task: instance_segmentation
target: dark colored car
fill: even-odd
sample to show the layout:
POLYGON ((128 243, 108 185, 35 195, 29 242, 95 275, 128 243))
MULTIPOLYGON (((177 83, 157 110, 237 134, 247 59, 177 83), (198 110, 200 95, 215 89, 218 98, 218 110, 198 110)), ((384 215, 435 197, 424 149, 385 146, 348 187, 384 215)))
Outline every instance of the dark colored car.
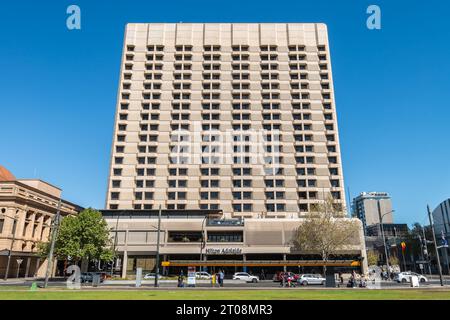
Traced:
POLYGON ((283 277, 284 277, 286 273, 288 277, 292 277, 295 282, 299 279, 299 275, 291 272, 277 272, 274 276, 273 281, 276 282, 282 282, 283 277))
POLYGON ((86 283, 93 282, 94 276, 95 275, 99 275, 100 277, 100 281, 101 283, 105 281, 106 275, 105 273, 95 272, 87 272, 85 273, 81 273, 80 278, 80 279, 82 283, 86 283))

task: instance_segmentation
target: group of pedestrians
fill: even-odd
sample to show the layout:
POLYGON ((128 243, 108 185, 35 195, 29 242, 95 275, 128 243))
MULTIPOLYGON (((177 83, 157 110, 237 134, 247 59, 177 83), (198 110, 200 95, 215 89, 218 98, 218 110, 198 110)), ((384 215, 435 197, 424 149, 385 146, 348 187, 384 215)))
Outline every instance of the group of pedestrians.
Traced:
POLYGON ((224 281, 224 275, 225 277, 223 270, 219 270, 219 272, 212 275, 212 284, 214 288, 216 285, 216 283, 219 287, 223 287, 224 281))
MULTIPOLYGON (((363 288, 367 287, 366 278, 364 274, 358 276, 355 271, 352 271, 352 273, 347 284, 347 287, 352 288, 358 287, 363 288)), ((341 285, 343 282, 343 277, 341 273, 339 274, 341 285)))

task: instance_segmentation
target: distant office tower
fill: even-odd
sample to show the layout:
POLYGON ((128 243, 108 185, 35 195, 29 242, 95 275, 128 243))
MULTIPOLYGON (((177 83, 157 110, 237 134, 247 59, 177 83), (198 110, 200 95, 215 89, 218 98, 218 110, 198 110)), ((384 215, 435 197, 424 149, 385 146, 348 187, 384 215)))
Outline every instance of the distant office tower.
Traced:
POLYGON ((310 210, 310 205, 330 195, 345 206, 344 189, 329 48, 326 25, 320 24, 276 23, 250 24, 237 23, 185 24, 150 23, 127 25, 124 44, 106 205, 108 209, 157 209, 160 205, 165 209, 222 209, 225 218, 240 217, 299 217, 310 210))
POLYGON ((387 193, 381 192, 363 192, 357 197, 353 199, 352 210, 353 216, 359 218, 362 222, 365 231, 370 225, 380 224, 379 213, 380 212, 382 219, 383 224, 393 224, 393 217, 391 197, 387 193), (378 201, 379 203, 380 211, 378 208, 378 201))

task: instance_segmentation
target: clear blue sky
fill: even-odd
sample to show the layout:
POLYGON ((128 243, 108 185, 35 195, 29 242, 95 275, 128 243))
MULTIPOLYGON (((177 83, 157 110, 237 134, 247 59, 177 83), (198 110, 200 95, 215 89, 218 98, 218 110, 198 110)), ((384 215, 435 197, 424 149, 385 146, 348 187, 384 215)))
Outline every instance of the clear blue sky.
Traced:
POLYGON ((425 222, 426 203, 433 207, 450 196, 450 69, 449 2, 432 0, 424 2, 408 1, 300 1, 246 1, 242 0, 214 1, 61 1, 2 1, 0 5, 0 91, 0 163, 8 168, 19 178, 40 178, 63 188, 64 197, 81 205, 103 208, 106 189, 124 26, 128 22, 322 22, 328 24, 346 185, 350 187, 351 196, 363 191, 388 191, 392 196, 397 222, 425 222), (80 5, 82 12, 82 31, 69 31, 66 27, 66 8, 71 4, 80 5), (378 4, 382 11, 382 31, 371 31, 366 28, 366 8, 371 4, 378 4))

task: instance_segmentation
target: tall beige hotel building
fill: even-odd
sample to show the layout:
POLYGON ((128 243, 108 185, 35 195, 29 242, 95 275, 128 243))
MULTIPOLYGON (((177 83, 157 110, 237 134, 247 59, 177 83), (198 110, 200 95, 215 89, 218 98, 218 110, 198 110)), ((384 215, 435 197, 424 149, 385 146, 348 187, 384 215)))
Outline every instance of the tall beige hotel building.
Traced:
MULTIPOLYGON (((118 229, 127 234, 151 221, 151 215, 139 225, 125 222, 138 212, 155 212, 160 206, 167 212, 186 212, 185 224, 166 225, 163 248, 175 242, 174 232, 184 232, 191 242, 196 242, 192 234, 205 226, 193 223, 203 211, 222 221, 241 221, 241 236, 236 238, 225 237, 228 247, 238 248, 241 244, 244 253, 259 242, 269 241, 279 230, 281 241, 261 246, 279 246, 280 259, 286 259, 288 243, 287 235, 315 203, 331 195, 338 202, 346 206, 329 43, 326 25, 310 23, 150 23, 148 24, 127 24, 123 50, 105 214, 116 227, 115 213, 123 212, 118 229), (259 235, 245 232, 269 232, 259 235)), ((127 260, 131 253, 141 256, 149 248, 141 250, 137 238, 130 242, 123 236, 118 244, 127 260)), ((224 244, 212 236, 210 247, 220 248, 224 244)), ((361 247, 356 246, 353 253, 361 254, 361 247)), ((264 254, 269 250, 259 248, 258 254, 264 254)), ((226 235, 226 228, 219 231, 226 235)), ((230 235, 238 232, 230 229, 230 235)))

